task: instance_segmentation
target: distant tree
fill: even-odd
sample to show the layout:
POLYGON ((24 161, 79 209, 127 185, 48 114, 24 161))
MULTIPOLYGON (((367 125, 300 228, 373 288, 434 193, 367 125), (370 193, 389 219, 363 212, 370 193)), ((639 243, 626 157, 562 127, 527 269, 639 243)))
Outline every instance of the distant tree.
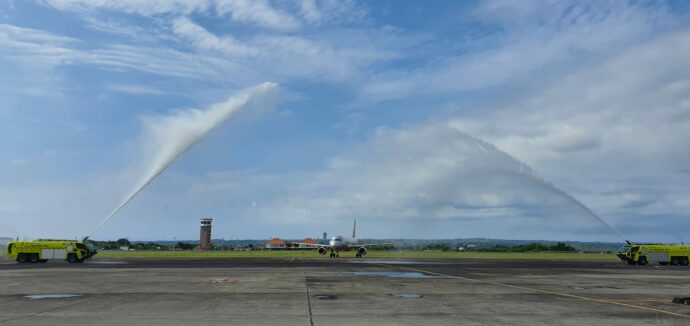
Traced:
POLYGON ((176 247, 182 250, 191 250, 195 248, 195 245, 183 242, 178 242, 176 245, 176 247))
POLYGON ((559 242, 555 245, 553 245, 549 247, 550 252, 551 251, 564 252, 572 252, 577 251, 577 249, 571 246, 561 242, 559 242))

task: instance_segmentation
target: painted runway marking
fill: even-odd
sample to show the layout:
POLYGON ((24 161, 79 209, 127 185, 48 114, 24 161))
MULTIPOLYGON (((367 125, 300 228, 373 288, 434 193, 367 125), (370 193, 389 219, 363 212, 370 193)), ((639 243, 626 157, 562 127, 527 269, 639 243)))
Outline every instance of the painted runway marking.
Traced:
POLYGON ((309 287, 306 274, 306 272, 303 268, 303 273, 304 277, 306 292, 308 305, 308 309, 310 326, 314 326, 312 309, 311 304, 311 300, 309 287))
POLYGON ((565 293, 539 289, 502 283, 487 281, 452 275, 434 272, 418 269, 392 265, 380 264, 382 266, 395 269, 395 268, 402 269, 452 278, 470 281, 480 283, 511 288, 547 294, 569 298, 577 299, 594 302, 603 303, 638 309, 684 318, 690 319, 690 315, 682 314, 664 310, 621 302, 622 300, 615 301, 611 300, 593 298, 565 293))

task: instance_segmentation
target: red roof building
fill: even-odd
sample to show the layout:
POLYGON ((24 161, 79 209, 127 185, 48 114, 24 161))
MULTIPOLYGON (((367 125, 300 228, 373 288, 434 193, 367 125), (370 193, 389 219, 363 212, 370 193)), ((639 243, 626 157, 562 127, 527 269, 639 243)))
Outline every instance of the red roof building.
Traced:
POLYGON ((302 242, 295 246, 295 248, 300 249, 311 249, 315 248, 315 246, 311 246, 309 245, 317 244, 317 241, 311 238, 305 238, 302 242))
POLYGON ((265 245, 266 249, 285 249, 287 246, 286 242, 278 238, 273 238, 265 245))

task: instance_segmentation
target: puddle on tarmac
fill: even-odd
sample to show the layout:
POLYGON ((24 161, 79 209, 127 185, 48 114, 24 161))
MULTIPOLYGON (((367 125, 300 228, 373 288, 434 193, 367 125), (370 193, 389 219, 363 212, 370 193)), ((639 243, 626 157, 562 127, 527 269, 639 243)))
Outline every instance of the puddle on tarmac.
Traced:
POLYGON ((313 297, 320 300, 331 300, 336 299, 336 296, 327 294, 317 294, 313 296, 313 297))
POLYGON ((418 272, 399 272, 381 271, 376 272, 341 272, 346 275, 365 276, 379 276, 395 278, 404 278, 421 279, 442 278, 446 277, 425 274, 418 272))
POLYGON ((424 296, 419 294, 401 293, 403 294, 391 294, 391 296, 399 298, 406 298, 404 299, 411 298, 421 298, 424 296))
POLYGON ((51 299, 59 299, 68 298, 79 297, 82 295, 68 294, 44 294, 40 295, 27 295, 23 297, 30 300, 51 299))

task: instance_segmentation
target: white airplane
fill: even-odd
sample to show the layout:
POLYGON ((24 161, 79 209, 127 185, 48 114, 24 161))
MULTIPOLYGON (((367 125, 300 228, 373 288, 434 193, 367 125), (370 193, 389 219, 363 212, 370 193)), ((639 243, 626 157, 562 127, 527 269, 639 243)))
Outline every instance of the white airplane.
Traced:
POLYGON ((324 255, 330 250, 330 258, 339 257, 339 253, 342 251, 356 251, 356 257, 360 258, 367 254, 368 250, 367 247, 374 247, 378 246, 395 245, 392 243, 360 244, 356 238, 356 221, 355 219, 352 234, 352 238, 338 235, 331 238, 328 244, 318 244, 298 243, 306 246, 317 247, 319 254, 324 255))

